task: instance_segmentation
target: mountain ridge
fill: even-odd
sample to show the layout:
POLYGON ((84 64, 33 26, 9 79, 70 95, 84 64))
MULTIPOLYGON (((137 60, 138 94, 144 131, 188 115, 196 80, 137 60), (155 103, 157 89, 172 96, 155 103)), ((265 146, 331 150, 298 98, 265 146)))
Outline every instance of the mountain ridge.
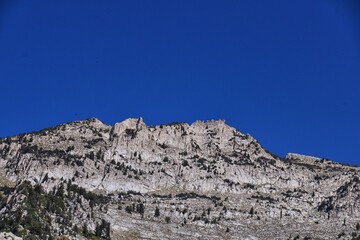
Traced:
POLYGON ((202 239, 290 239, 298 237, 320 239, 331 239, 341 233, 343 239, 350 239, 357 235, 356 225, 359 221, 359 168, 336 163, 325 159, 290 153, 282 159, 266 150, 250 134, 245 134, 226 124, 224 120, 196 121, 192 124, 180 123, 147 126, 141 118, 130 118, 113 125, 107 125, 94 118, 59 125, 31 133, 0 139, 0 186, 4 189, 0 217, 6 224, 0 224, 0 231, 16 233, 23 229, 17 236, 47 239, 63 236, 75 239, 94 237, 101 239, 121 239, 129 235, 141 239, 191 238, 196 231, 202 239), (25 199, 32 199, 28 193, 38 186, 38 195, 46 199, 55 198, 69 209, 52 212, 51 208, 33 207, 33 212, 42 211, 48 219, 36 219, 48 227, 44 234, 35 232, 20 220, 29 217, 25 199), (17 219, 20 223, 14 227, 6 219, 17 219), (61 216, 61 211, 65 212, 72 217, 61 216), (298 226, 298 228, 284 229, 285 226, 298 226), (152 231, 156 224, 159 228, 157 232, 152 231), (88 226, 84 231, 83 223, 88 226), (101 231, 96 231, 101 225, 101 231))

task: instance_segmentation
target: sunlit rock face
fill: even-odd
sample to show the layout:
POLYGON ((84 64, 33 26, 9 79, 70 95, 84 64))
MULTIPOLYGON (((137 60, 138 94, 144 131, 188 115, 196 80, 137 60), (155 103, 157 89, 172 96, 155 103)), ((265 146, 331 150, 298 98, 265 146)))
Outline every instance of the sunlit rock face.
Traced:
POLYGON ((294 239, 333 239, 338 238, 351 239, 360 234, 360 215, 359 208, 360 191, 359 168, 340 164, 324 159, 290 153, 284 159, 268 152, 251 136, 240 132, 223 121, 197 121, 191 124, 177 123, 148 127, 141 118, 129 118, 110 127, 96 119, 91 119, 64 124, 37 132, 0 139, 0 189, 1 193, 0 232, 8 234, 12 233, 22 238, 48 239, 62 236, 75 239, 97 237, 101 239, 294 239), (28 221, 42 224, 33 226, 28 221))

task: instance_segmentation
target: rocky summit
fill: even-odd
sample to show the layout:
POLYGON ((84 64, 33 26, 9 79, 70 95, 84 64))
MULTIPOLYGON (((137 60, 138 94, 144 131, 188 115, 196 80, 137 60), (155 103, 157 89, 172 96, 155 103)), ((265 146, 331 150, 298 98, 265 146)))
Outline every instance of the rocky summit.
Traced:
POLYGON ((275 155, 266 150, 251 136, 240 132, 223 121, 196 121, 190 125, 186 123, 174 123, 156 126, 148 126, 140 119, 131 119, 109 126, 96 119, 91 119, 64 124, 36 132, 0 139, 0 238, 5 239, 254 239, 360 239, 360 172, 358 167, 346 165, 319 158, 290 153, 284 158, 275 155))

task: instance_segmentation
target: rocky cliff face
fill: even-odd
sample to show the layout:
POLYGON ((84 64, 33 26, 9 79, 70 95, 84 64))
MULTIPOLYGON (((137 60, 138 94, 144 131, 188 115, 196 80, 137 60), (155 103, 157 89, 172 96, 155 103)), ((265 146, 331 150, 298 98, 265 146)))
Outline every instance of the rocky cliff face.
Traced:
POLYGON ((178 123, 156 126, 147 126, 141 119, 129 119, 109 127, 96 119, 92 119, 64 124, 37 132, 6 138, 0 140, 0 231, 31 239, 54 239, 58 238, 87 239, 280 239, 356 239, 360 232, 360 189, 359 168, 340 164, 323 159, 295 154, 289 154, 283 159, 264 150, 252 136, 243 134, 221 121, 196 122, 192 124, 178 123))

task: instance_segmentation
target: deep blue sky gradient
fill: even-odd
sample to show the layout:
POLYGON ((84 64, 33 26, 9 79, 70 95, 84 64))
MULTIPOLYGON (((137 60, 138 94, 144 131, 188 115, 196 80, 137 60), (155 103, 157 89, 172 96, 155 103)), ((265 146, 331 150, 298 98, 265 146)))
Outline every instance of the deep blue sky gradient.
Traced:
POLYGON ((0 90, 1 94, 0 123, 0 137, 37 130, 65 122, 92 117, 96 117, 109 125, 129 117, 143 117, 145 122, 150 125, 181 121, 190 123, 196 120, 222 119, 242 132, 251 134, 267 149, 282 156, 288 152, 295 152, 360 165, 360 24, 360 1, 304 0, 248 1, 161 1, 110 1, 81 0, 43 1, 0 0, 0 90))

